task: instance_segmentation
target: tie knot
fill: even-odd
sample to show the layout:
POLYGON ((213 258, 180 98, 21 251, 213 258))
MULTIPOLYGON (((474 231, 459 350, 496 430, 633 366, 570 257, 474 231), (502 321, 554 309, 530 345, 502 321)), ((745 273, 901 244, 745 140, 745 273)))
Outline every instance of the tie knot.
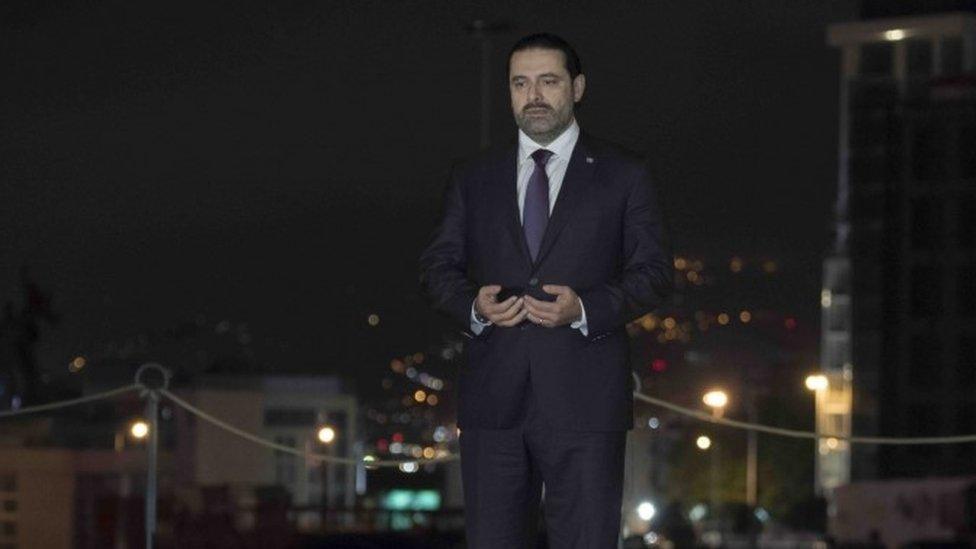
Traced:
POLYGON ((546 149, 540 148, 533 152, 531 156, 537 165, 544 167, 549 159, 554 153, 551 151, 546 149))

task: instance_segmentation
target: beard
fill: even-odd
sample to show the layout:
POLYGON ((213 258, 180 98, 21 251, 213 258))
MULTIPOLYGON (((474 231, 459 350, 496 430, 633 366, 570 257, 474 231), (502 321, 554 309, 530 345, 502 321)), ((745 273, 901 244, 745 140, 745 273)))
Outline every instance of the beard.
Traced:
POLYGON ((571 122, 573 118, 573 112, 571 107, 561 111, 554 109, 548 105, 533 104, 525 107, 515 115, 516 123, 519 128, 530 137, 541 144, 547 144, 556 138, 571 122))

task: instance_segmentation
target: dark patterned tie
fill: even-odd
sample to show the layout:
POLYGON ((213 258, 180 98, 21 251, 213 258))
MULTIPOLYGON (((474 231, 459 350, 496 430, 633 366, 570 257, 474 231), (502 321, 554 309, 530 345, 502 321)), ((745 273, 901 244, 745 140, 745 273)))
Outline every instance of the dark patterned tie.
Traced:
POLYGON ((544 149, 538 149, 530 155, 535 162, 535 167, 527 186, 523 208, 523 227, 532 260, 536 261, 549 218, 549 180, 545 169, 546 163, 554 152, 544 149))

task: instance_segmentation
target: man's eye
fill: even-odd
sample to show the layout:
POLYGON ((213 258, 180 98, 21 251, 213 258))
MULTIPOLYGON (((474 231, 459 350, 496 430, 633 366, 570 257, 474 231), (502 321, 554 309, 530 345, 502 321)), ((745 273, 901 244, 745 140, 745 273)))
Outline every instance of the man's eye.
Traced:
POLYGON ((544 83, 547 85, 555 85, 557 82, 557 80, 553 79, 549 79, 544 81, 544 83))

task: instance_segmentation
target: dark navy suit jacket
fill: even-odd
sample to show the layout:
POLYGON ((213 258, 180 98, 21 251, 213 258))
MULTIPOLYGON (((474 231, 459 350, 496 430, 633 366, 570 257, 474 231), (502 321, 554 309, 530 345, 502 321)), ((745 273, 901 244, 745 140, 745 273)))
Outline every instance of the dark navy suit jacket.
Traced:
POLYGON ((555 428, 593 431, 626 430, 633 426, 633 386, 625 324, 660 306, 673 289, 673 259, 667 244, 657 195, 643 160, 617 146, 581 133, 574 149, 536 261, 532 262, 519 219, 516 191, 517 144, 492 150, 454 168, 447 191, 442 218, 420 260, 420 279, 423 290, 436 309, 449 315, 467 335, 466 362, 460 369, 458 425, 462 428, 508 428, 517 426, 529 386, 545 419, 555 428), (536 298, 550 297, 541 290, 544 284, 568 285, 579 294, 586 312, 588 336, 567 325, 555 328, 540 327, 526 320, 516 327, 487 326, 478 336, 470 332, 471 308, 480 286, 491 284, 520 289, 536 298))

